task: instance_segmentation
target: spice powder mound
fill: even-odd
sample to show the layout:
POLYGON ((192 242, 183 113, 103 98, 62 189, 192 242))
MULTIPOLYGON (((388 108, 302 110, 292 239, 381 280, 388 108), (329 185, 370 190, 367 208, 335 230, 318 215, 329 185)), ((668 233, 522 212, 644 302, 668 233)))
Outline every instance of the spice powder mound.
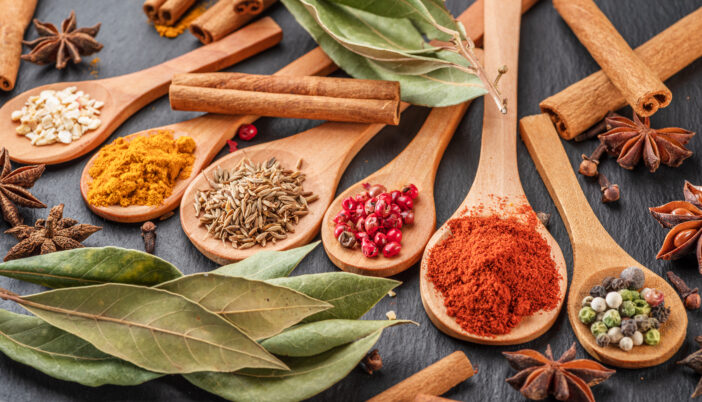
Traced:
POLYGON ((514 217, 504 219, 494 215, 485 217, 467 216, 451 220, 448 224, 452 235, 434 246, 429 255, 427 277, 443 296, 448 315, 453 317, 464 330, 475 335, 491 337, 508 333, 521 322, 522 318, 541 310, 550 311, 557 307, 559 301, 561 277, 551 256, 551 247, 535 229, 538 219, 531 209, 527 207, 529 211, 527 221, 523 222, 514 217))
POLYGON ((144 136, 139 136, 130 140, 120 138, 101 149, 89 172, 93 180, 90 184, 88 194, 88 202, 92 205, 99 206, 120 205, 124 207, 132 205, 146 205, 151 206, 160 205, 164 199, 170 196, 177 181, 190 177, 195 157, 193 153, 196 147, 195 141, 191 137, 183 136, 174 139, 172 130, 155 130, 144 136))

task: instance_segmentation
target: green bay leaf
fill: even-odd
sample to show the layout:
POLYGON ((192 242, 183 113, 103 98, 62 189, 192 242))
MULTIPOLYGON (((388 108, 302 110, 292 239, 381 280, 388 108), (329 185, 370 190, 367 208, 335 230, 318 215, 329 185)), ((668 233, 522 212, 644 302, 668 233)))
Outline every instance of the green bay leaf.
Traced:
POLYGON ((0 275, 34 283, 51 288, 59 288, 94 285, 105 283, 125 283, 146 286, 150 286, 182 276, 182 274, 175 266, 164 260, 144 252, 114 247, 103 247, 99 248, 82 248, 57 252, 4 262, 0 266, 0 275))
POLYGON ((241 261, 232 264, 226 265, 212 271, 211 273, 222 275, 241 277, 258 280, 263 280, 288 276, 313 249, 318 246, 320 242, 318 241, 301 247, 283 251, 276 251, 266 250, 260 251, 249 257, 241 261))
POLYGON ((210 273, 188 275, 159 285, 158 288, 181 295, 230 321, 247 334, 254 339, 263 339, 277 334, 307 317, 333 307, 331 304, 313 298, 289 288, 270 284, 265 282, 243 278, 225 276, 210 273))
POLYGON ((35 317, 0 310, 0 350, 13 360, 30 366, 48 375, 61 380, 76 382, 86 386, 119 385, 125 386, 138 385, 162 376, 162 375, 142 369, 124 361, 103 353, 86 341, 60 329, 54 327, 35 317))
POLYGON ((285 365, 245 334, 221 317, 184 297, 159 289, 121 284, 100 285, 54 290, 23 297, 7 294, 2 296, 22 305, 26 309, 53 326, 82 338, 101 351, 151 371, 170 374, 203 371, 214 371, 229 372, 249 367, 286 369, 285 365))
POLYGON ((344 378, 353 370, 378 340, 383 330, 379 330, 364 338, 344 346, 338 347, 321 354, 309 357, 285 358, 284 360, 291 370, 287 372, 276 370, 247 370, 235 373, 194 373, 184 377, 193 384, 211 393, 232 401, 269 401, 274 402, 297 401, 309 398, 325 390, 344 378))
POLYGON ((366 313, 392 289, 398 286, 402 283, 391 279, 364 276, 343 272, 333 272, 329 273, 301 275, 292 277, 271 279, 266 282, 296 290, 313 298, 327 302, 335 307, 315 314, 307 318, 302 322, 310 322, 331 319, 358 319, 366 313))
POLYGON ((392 326, 413 323, 407 320, 355 320, 332 319, 303 324, 287 330, 260 343, 269 351, 277 356, 302 357, 316 355, 365 337, 379 330, 392 326))

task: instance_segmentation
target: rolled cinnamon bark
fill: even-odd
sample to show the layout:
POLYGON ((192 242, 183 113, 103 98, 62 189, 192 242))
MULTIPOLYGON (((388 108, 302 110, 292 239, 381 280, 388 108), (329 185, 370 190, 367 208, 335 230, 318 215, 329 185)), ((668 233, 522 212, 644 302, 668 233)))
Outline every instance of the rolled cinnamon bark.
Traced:
POLYGON ((672 93, 651 69, 639 58, 605 15, 592 0, 554 0, 553 4, 556 9, 599 65, 613 84, 625 98, 627 102, 638 115, 645 117, 653 115, 659 108, 663 108, 669 105, 672 99, 672 93))
POLYGON ((167 0, 146 0, 143 5, 143 9, 145 13, 149 19, 155 22, 159 22, 159 14, 158 12, 160 8, 165 2, 167 0))
POLYGON ((0 40, 0 89, 7 91, 14 89, 20 64, 20 58, 22 51, 22 42, 25 31, 35 11, 37 0, 0 0, 0 40))
MULTIPOLYGON (((539 104, 542 112, 549 114, 561 137, 568 140, 573 138, 598 122, 610 111, 618 110, 627 104, 626 99, 603 71, 598 71, 556 94, 545 99, 539 104)), ((702 8, 699 8, 640 46, 635 51, 636 55, 654 71, 661 80, 666 80, 702 55, 702 8)))
POLYGON ((234 13, 238 15, 243 14, 258 14, 264 10, 264 4, 263 0, 233 0, 234 13))
POLYGON ((158 10, 159 23, 166 25, 174 25, 177 20, 194 4, 196 0, 166 0, 161 6, 158 10))
MULTIPOLYGON (((203 43, 207 44, 220 39, 251 21, 256 16, 251 14, 245 14, 237 15, 234 11, 232 0, 219 0, 218 2, 190 24, 189 31, 203 43)), ((276 0, 263 0, 263 11, 274 4, 276 0)))
POLYGON ((269 76, 234 73, 203 73, 201 74, 178 74, 174 76, 169 91, 171 106, 173 110, 199 111, 212 113, 310 119, 347 122, 380 123, 394 125, 399 124, 400 90, 399 83, 394 81, 364 80, 342 78, 286 76, 269 76))

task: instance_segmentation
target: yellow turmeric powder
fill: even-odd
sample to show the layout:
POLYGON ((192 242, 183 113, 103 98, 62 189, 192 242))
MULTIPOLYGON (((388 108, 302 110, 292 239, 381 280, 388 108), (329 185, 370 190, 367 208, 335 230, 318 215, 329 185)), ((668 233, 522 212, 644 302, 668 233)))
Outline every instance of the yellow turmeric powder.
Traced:
POLYGON ((129 141, 119 138, 101 149, 89 172, 93 180, 90 184, 88 194, 88 203, 98 206, 120 205, 124 207, 132 205, 144 205, 153 206, 160 205, 164 199, 171 195, 177 180, 189 178, 195 158, 193 154, 196 146, 195 142, 191 137, 183 136, 174 139, 172 130, 155 130, 144 136, 139 136, 129 141))
POLYGON ((156 30, 160 36, 170 38, 175 38, 186 31, 191 23, 193 21, 202 14, 206 11, 206 7, 203 3, 195 7, 191 10, 174 25, 172 26, 165 25, 159 24, 153 24, 156 30))

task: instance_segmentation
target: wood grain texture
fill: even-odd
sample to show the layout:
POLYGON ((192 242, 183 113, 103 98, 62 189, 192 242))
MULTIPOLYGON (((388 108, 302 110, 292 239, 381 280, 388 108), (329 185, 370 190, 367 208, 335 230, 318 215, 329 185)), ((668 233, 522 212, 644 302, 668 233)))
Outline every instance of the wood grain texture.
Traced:
POLYGON ((643 117, 652 116, 658 109, 668 106, 672 100, 672 93, 655 73, 639 58, 612 24, 592 0, 554 0, 554 7, 568 24, 581 42, 588 50, 612 83, 636 113, 643 117))
POLYGON ((618 245, 601 225, 589 206, 582 192, 577 190, 577 181, 556 131, 547 114, 524 117, 520 122, 521 135, 567 227, 573 250, 573 273, 567 305, 568 314, 572 327, 582 346, 595 358, 607 364, 625 368, 638 368, 658 365, 670 359, 681 346, 686 336, 687 324, 686 311, 677 293, 665 280, 635 260, 618 245), (644 270, 646 278, 645 287, 656 288, 664 293, 666 305, 672 309, 669 319, 660 329, 662 342, 655 347, 640 346, 629 352, 613 347, 602 348, 598 346, 588 326, 581 323, 578 318, 582 300, 594 285, 600 284, 606 276, 618 276, 622 269, 631 266, 636 266, 644 270))
POLYGON ((92 81, 70 82, 61 82, 45 85, 23 92, 5 103, 0 110, 0 137, 4 146, 8 149, 14 161, 29 164, 54 164, 63 163, 84 155, 102 143, 118 127, 128 118, 143 107, 167 92, 170 79, 175 72, 215 71, 236 63, 273 46, 282 39, 282 30, 271 18, 265 18, 233 34, 226 39, 211 45, 203 47, 163 63, 144 70, 121 76, 92 81), (68 144, 57 143, 40 147, 35 146, 27 139, 14 133, 18 124, 10 120, 10 116, 13 111, 20 109, 29 96, 36 95, 47 89, 59 90, 70 86, 75 86, 95 99, 105 102, 100 115, 102 123, 96 130, 88 132, 79 139, 68 144))

